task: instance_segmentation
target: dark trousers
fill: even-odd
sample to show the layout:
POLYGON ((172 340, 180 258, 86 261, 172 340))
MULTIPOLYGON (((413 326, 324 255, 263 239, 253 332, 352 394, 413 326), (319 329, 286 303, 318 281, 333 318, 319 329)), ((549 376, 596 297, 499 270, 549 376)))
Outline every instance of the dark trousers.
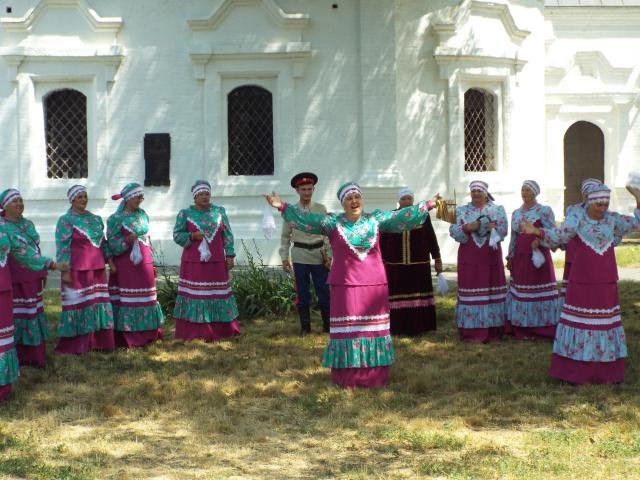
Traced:
POLYGON ((329 286, 327 285, 328 269, 323 265, 313 265, 293 263, 296 294, 296 305, 298 308, 303 307, 308 307, 310 303, 310 278, 312 279, 317 297, 319 306, 329 308, 329 286))

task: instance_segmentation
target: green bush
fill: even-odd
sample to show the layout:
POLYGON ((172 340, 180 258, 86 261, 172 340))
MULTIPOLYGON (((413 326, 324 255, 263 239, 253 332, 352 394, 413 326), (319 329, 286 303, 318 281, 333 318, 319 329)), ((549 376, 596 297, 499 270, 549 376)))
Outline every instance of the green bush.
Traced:
POLYGON ((254 241, 255 257, 241 239, 241 244, 247 261, 247 265, 238 265, 237 269, 232 272, 232 287, 240 311, 241 317, 245 319, 263 316, 269 317, 286 315, 291 311, 294 305, 295 291, 292 277, 285 274, 281 271, 265 265, 263 258, 254 241))
MULTIPOLYGON (((250 250, 242 239, 241 245, 247 260, 246 264, 238 264, 235 269, 231 271, 231 281, 233 293, 236 299, 240 313, 241 319, 252 319, 258 317, 266 317, 283 316, 289 313, 294 305, 295 291, 292 277, 275 268, 265 265, 263 258, 254 241, 255 256, 250 250)), ((158 282, 157 289, 158 301, 166 316, 172 314, 177 294, 178 282, 176 268, 165 264, 163 251, 159 250, 155 255, 155 264, 158 271, 158 282)))
POLYGON ((153 250, 154 267, 157 269, 157 299, 163 311, 166 316, 171 316, 174 309, 178 285, 178 273, 175 268, 166 264, 163 250, 161 247, 153 250))

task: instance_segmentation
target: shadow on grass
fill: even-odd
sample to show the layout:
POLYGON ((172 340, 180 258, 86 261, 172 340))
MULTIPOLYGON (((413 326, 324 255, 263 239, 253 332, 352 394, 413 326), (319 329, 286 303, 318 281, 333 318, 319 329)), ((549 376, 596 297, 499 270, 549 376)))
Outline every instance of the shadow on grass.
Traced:
MULTIPOLYGON (((580 432, 572 443, 570 430, 614 423, 620 428, 616 435, 603 433, 594 453, 626 458, 640 450, 640 440, 624 429, 639 425, 638 363, 640 284, 621 281, 621 301, 630 350, 625 384, 614 386, 569 386, 547 377, 551 342, 522 342, 510 339, 490 344, 463 344, 457 340, 453 319, 454 296, 438 299, 438 330, 416 339, 395 338, 397 360, 393 367, 390 386, 381 390, 345 390, 332 385, 320 362, 327 337, 318 333, 299 339, 295 319, 244 321, 242 337, 217 343, 166 341, 141 349, 89 354, 79 357, 49 355, 46 370, 25 368, 10 401, 0 407, 2 425, 16 425, 0 431, 0 473, 29 478, 144 478, 167 469, 181 473, 175 478, 194 478, 214 467, 221 477, 236 475, 258 478, 273 475, 274 465, 282 467, 277 478, 326 477, 371 478, 383 471, 409 475, 471 477, 502 469, 563 475, 562 462, 554 461, 552 453, 523 460, 491 441, 470 441, 469 432, 540 430, 562 429, 569 436, 531 437, 534 444, 554 443, 559 449, 588 444, 592 438, 580 432)), ((172 338, 172 325, 167 325, 167 338, 172 338)))

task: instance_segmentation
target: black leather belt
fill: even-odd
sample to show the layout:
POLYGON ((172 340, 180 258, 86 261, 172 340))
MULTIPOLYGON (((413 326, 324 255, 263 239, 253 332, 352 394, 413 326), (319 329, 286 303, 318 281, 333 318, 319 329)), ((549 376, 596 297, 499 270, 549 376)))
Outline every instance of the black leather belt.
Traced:
POLYGON ((294 242, 293 245, 295 247, 310 250, 316 249, 320 248, 324 246, 324 241, 320 241, 312 244, 301 243, 299 242, 294 242))

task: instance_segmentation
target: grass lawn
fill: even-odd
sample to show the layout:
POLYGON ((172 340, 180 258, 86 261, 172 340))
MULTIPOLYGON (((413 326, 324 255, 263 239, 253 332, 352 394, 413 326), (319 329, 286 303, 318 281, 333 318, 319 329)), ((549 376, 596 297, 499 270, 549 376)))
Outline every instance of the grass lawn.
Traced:
MULTIPOLYGON (((382 390, 344 390, 332 385, 320 361, 326 337, 319 333, 300 339, 294 318, 245 322, 241 338, 212 344, 168 340, 144 349, 73 357, 49 356, 45 371, 26 367, 8 402, 0 406, 0 478, 57 479, 138 479, 297 478, 404 479, 408 478, 619 479, 640 478, 640 283, 621 283, 621 294, 630 356, 627 363, 626 384, 613 386, 569 386, 547 377, 551 343, 507 340, 488 345, 460 344, 451 321, 455 297, 438 298, 439 331, 416 340, 396 338, 397 359, 389 386, 382 390)), ((53 320, 58 307, 56 294, 47 294, 47 310, 53 320)), ((172 324, 165 333, 172 339, 172 324)), ((312 327, 319 331, 319 318, 312 327)))

